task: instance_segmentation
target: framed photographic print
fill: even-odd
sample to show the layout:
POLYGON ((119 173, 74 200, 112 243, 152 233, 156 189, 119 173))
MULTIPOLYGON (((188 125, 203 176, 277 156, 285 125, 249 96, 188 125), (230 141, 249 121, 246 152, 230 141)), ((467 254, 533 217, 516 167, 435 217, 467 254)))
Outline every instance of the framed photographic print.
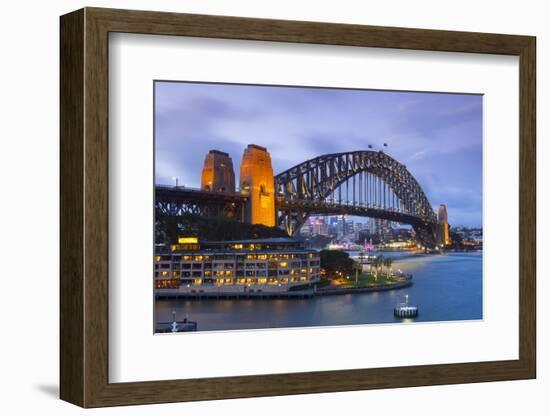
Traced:
POLYGON ((61 398, 84 407, 216 399, 535 378, 536 373, 535 328, 535 37, 90 8, 61 16, 61 398))

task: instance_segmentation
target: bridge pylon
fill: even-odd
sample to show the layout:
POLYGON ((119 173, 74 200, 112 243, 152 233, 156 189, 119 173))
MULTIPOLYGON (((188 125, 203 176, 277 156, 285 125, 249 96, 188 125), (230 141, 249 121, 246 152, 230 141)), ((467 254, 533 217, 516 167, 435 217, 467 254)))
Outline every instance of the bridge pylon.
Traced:
POLYGON ((259 146, 251 143, 244 151, 240 169, 240 187, 242 195, 247 197, 244 208, 244 221, 253 224, 261 224, 272 227, 276 225, 275 195, 274 176, 270 154, 265 147, 259 146))
POLYGON ((441 246, 445 246, 446 245, 451 244, 451 240, 449 232, 448 216, 446 206, 445 204, 440 204, 438 212, 437 240, 437 244, 441 246))
POLYGON ((222 192, 235 192, 235 177, 232 160, 228 153, 223 152, 216 150, 210 150, 205 159, 201 175, 201 189, 205 191, 222 192))

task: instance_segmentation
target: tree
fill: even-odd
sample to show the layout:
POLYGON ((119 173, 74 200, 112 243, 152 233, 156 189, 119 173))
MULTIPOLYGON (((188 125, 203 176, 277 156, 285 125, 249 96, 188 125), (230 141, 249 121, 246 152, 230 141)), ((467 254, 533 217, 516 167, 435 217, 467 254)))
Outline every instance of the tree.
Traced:
POLYGON ((157 243, 172 244, 176 242, 179 236, 195 236, 201 239, 214 241, 227 240, 238 240, 281 237, 288 237, 285 231, 277 227, 270 227, 259 224, 249 224, 240 222, 236 220, 222 217, 206 217, 195 214, 184 214, 180 216, 170 215, 165 214, 157 210, 156 217, 155 237, 157 243))
POLYGON ((390 258, 384 258, 384 266, 386 267, 387 277, 388 278, 390 277, 392 269, 393 260, 390 258))
POLYGON ((362 273, 363 269, 363 264, 364 254, 365 254, 363 250, 361 250, 359 256, 359 261, 358 263, 354 265, 356 269, 355 272, 355 282, 358 283, 358 278, 360 270, 362 273))
POLYGON ((342 275, 350 275, 353 271, 354 266, 355 262, 350 258, 348 254, 342 251, 334 250, 322 250, 320 253, 320 262, 321 266, 325 271, 327 276, 334 276, 338 272, 342 273, 342 275))
POLYGON ((374 274, 374 275, 377 281, 379 273, 384 261, 384 257, 380 255, 381 256, 377 256, 371 264, 371 272, 372 270, 372 266, 374 266, 375 273, 374 274))

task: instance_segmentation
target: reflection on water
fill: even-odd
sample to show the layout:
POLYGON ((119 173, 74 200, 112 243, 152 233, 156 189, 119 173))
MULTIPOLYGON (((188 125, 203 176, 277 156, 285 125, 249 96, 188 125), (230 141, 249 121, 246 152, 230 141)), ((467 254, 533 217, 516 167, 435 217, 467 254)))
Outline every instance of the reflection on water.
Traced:
POLYGON ((404 289, 360 294, 318 297, 307 299, 271 299, 175 300, 156 300, 156 321, 172 321, 172 311, 176 311, 178 319, 185 317, 198 322, 198 331, 213 330, 248 329, 376 323, 406 322, 411 321, 393 317, 393 308, 407 293, 411 303, 419 307, 419 314, 415 321, 441 321, 482 319, 482 253, 452 253, 441 255, 414 255, 396 252, 383 254, 394 258, 394 268, 413 274, 414 285, 404 289))

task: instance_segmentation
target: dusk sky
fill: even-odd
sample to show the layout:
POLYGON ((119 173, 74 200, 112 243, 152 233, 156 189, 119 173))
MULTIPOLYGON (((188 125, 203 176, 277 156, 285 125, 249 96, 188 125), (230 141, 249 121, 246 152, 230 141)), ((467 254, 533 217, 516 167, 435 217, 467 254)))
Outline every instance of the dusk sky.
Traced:
POLYGON ((367 150, 370 143, 375 151, 381 149, 405 165, 421 185, 436 212, 440 203, 446 203, 450 225, 482 226, 482 96, 453 94, 285 87, 169 82, 155 82, 156 184, 174 184, 173 177, 177 177, 181 185, 199 188, 204 157, 210 149, 216 149, 229 153, 233 160, 237 184, 243 149, 252 143, 267 147, 271 155, 275 175, 303 161, 323 154, 357 150, 367 150))

